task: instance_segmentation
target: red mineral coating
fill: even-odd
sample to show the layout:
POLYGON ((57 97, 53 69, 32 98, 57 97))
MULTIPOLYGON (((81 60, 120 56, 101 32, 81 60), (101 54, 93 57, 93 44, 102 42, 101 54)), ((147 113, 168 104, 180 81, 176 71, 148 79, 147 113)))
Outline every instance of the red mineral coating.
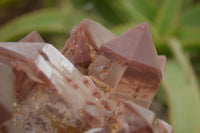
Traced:
POLYGON ((115 97, 120 97, 132 100, 133 101, 136 103, 141 105, 147 108, 149 107, 152 101, 158 87, 161 80, 159 76, 160 76, 157 69, 144 65, 143 65, 139 63, 133 62, 134 63, 130 63, 128 67, 122 77, 116 89, 115 90, 115 97))
POLYGON ((73 28, 70 37, 66 42, 64 49, 63 48, 62 52, 66 58, 67 57, 73 64, 80 66, 84 68, 87 68, 95 56, 100 46, 110 40, 116 37, 113 33, 106 29, 105 27, 98 23, 92 20, 88 19, 84 19, 82 22, 73 28))
POLYGON ((9 111, 5 106, 0 103, 0 124, 1 124, 5 121, 11 118, 12 116, 11 111, 10 113, 10 109, 9 111))
POLYGON ((0 125, 0 133, 6 133, 5 128, 4 126, 0 125))

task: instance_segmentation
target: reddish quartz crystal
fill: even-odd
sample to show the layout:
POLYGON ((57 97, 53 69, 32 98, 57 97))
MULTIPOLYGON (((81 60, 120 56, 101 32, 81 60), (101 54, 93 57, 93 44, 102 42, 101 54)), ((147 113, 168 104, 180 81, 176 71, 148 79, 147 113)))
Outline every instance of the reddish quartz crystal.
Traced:
POLYGON ((106 29, 105 27, 98 23, 92 20, 88 19, 84 19, 84 20, 80 22, 81 23, 74 27, 71 33, 70 37, 66 42, 64 49, 62 51, 63 55, 69 59, 74 65, 84 68, 87 68, 88 66, 95 57, 96 55, 96 53, 101 45, 112 39, 116 37, 113 33, 106 29))
POLYGON ((140 133, 173 133, 173 128, 162 120, 157 119, 154 113, 143 107, 149 107, 160 82, 164 75, 166 60, 166 56, 157 56, 148 25, 145 23, 139 25, 117 37, 101 25, 89 19, 85 19, 71 31, 71 36, 66 43, 65 47, 62 52, 65 57, 56 49, 52 45, 45 43, 36 30, 28 35, 19 42, 15 43, 0 43, 0 73, 1 71, 0 83, 5 87, 0 89, 0 132, 20 132, 24 133, 43 132, 53 133, 74 132, 79 133, 83 132, 88 133, 109 133, 113 132, 122 133, 127 133, 131 132, 140 133), (89 76, 85 76, 76 69, 85 70, 89 68, 89 76), (7 82, 4 82, 4 78, 8 78, 7 82))
MULTIPOLYGON (((130 30, 111 40, 101 46, 100 51, 103 54, 97 57, 96 57, 94 61, 90 66, 89 70, 89 74, 93 76, 99 80, 104 82, 114 88, 114 93, 113 98, 123 98, 131 100, 143 106, 149 108, 150 104, 161 81, 161 72, 157 55, 154 44, 152 40, 151 34, 147 23, 143 23, 136 26, 130 30), (104 71, 100 70, 99 68, 105 68, 104 71), (99 66, 97 68, 94 66, 99 66)), ((160 63, 162 68, 163 66, 164 63, 160 63)))

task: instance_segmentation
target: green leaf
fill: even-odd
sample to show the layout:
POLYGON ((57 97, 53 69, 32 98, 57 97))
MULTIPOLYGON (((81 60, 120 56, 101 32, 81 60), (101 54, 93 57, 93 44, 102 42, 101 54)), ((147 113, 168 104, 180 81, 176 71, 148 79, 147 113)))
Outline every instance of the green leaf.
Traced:
POLYGON ((186 10, 184 9, 189 9, 192 5, 193 1, 191 0, 183 0, 183 9, 186 10))
POLYGON ((155 17, 156 11, 156 7, 155 2, 154 2, 147 0, 131 0, 132 6, 133 8, 139 12, 149 20, 153 21, 153 20, 155 17))
POLYGON ((182 0, 166 0, 166 2, 164 2, 160 9, 157 19, 157 29, 158 33, 162 36, 170 36, 171 34, 174 30, 175 29, 177 24, 176 23, 179 18, 180 9, 181 9, 182 0))
POLYGON ((94 0, 93 2, 95 6, 95 7, 104 18, 108 20, 113 22, 114 23, 120 24, 124 22, 150 22, 149 20, 133 7, 131 2, 128 0, 108 0, 110 1, 104 0, 94 0))
POLYGON ((157 40, 158 36, 154 26, 151 22, 150 20, 149 20, 138 11, 137 10, 133 8, 132 3, 128 0, 109 0, 111 1, 103 0, 94 0, 95 6, 96 8, 103 17, 107 20, 113 22, 113 24, 117 24, 119 25, 129 23, 133 23, 138 24, 144 22, 148 22, 150 26, 151 30, 151 31, 154 35, 155 36, 155 40, 157 40))
POLYGON ((89 3, 91 3, 91 1, 89 0, 71 0, 72 3, 77 7, 81 7, 89 3))
POLYGON ((128 12, 126 12, 124 7, 119 4, 120 1, 118 0, 95 0, 93 1, 92 1, 96 10, 104 17, 104 19, 114 24, 118 24, 126 22, 131 20, 129 14, 126 13, 128 12))
POLYGON ((199 95, 198 88, 194 87, 193 85, 189 85, 187 81, 185 80, 184 76, 184 72, 181 68, 179 64, 174 60, 168 60, 167 65, 166 74, 163 82, 163 86, 166 90, 169 103, 169 105, 170 111, 169 109, 170 116, 170 120, 174 128, 174 133, 199 133, 200 117, 199 115, 200 109, 199 95))
POLYGON ((177 133, 199 133, 200 129, 200 99, 199 86, 194 73, 191 65, 187 56, 185 56, 180 43, 177 39, 172 39, 169 41, 169 45, 177 61, 171 59, 167 61, 167 65, 166 74, 163 82, 163 86, 166 90, 169 103, 170 111, 170 119, 174 128, 174 132, 177 133))
POLYGON ((173 38, 169 40, 169 47, 170 47, 172 52, 179 63, 184 71, 185 77, 188 81, 190 83, 194 83, 195 87, 198 88, 199 88, 199 86, 197 82, 196 76, 195 75, 191 64, 188 57, 184 52, 182 48, 182 46, 179 40, 175 38, 173 38))
MULTIPOLYGON (((49 9, 47 10, 42 10, 30 13, 16 19, 8 23, 2 27, 1 26, 0 33, 0 41, 12 41, 12 40, 16 41, 16 37, 18 39, 24 35, 34 30, 36 30, 41 33, 50 34, 62 34, 69 33, 73 27, 74 26, 80 22, 80 21, 86 17, 91 18, 91 16, 87 14, 84 14, 76 11, 65 11, 57 9, 49 9)), ((94 16, 93 19, 94 17, 96 21, 96 19, 94 16)), ((100 21, 99 18, 98 21, 100 21)))
POLYGON ((186 47, 200 48, 200 26, 198 27, 184 26, 185 27, 181 27, 177 33, 177 35, 181 42, 184 46, 184 47, 188 48, 186 47))
MULTIPOLYGON (((132 28, 138 24, 139 23, 133 22, 129 22, 131 23, 126 23, 119 25, 111 27, 111 31, 117 35, 119 35, 128 30, 132 28)), ((156 42, 157 39, 158 41, 158 36, 155 31, 154 27, 150 24, 149 25, 151 30, 152 36, 154 41, 156 42)))
POLYGON ((22 34, 25 34, 31 31, 36 30, 40 32, 47 32, 60 33, 64 33, 66 28, 66 23, 65 18, 68 15, 63 12, 56 10, 42 10, 44 11, 39 11, 27 14, 12 21, 3 26, 0 30, 0 41, 8 41, 13 38, 22 34))
POLYGON ((54 7, 56 4, 56 0, 43 0, 43 7, 47 8, 54 7))
POLYGON ((2 8, 6 7, 13 6, 20 2, 22 2, 22 0, 0 0, 0 8, 4 7, 2 8))
POLYGON ((189 10, 182 15, 181 21, 184 27, 185 26, 189 26, 187 25, 194 26, 200 26, 200 5, 199 5, 194 8, 190 8, 190 10, 189 10))

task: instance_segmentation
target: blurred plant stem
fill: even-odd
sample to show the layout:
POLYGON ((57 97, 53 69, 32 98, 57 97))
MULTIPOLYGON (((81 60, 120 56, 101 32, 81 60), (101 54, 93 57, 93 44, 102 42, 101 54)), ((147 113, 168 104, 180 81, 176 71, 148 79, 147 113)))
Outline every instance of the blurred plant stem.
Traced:
POLYGON ((199 85, 197 80, 196 77, 196 76, 192 67, 192 63, 191 65, 190 60, 188 56, 188 55, 185 54, 183 50, 182 46, 180 42, 177 38, 173 38, 169 40, 169 43, 168 43, 171 50, 174 56, 179 63, 182 68, 184 71, 185 78, 186 78, 189 84, 194 84, 195 88, 199 89, 199 85))
POLYGON ((177 62, 176 61, 172 59, 168 60, 167 67, 166 75, 162 84, 166 91, 168 96, 168 100, 170 108, 170 119, 174 127, 174 131, 178 133, 185 133, 192 132, 197 133, 200 129, 199 124, 200 126, 200 98, 199 85, 189 59, 188 57, 183 50, 182 46, 180 42, 177 38, 171 38, 168 42, 168 46, 169 46, 177 62), (191 129, 186 127, 182 127, 182 125, 186 125, 190 127, 194 127, 191 129), (187 125, 188 121, 190 121, 190 125, 187 125))

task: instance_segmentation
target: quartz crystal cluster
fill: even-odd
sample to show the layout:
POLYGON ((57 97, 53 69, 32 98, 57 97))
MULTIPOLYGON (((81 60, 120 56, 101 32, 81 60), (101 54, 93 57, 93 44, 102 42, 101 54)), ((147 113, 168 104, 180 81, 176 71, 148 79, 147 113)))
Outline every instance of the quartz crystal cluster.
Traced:
POLYGON ((158 56, 153 42, 148 24, 146 23, 139 24, 128 31, 118 36, 115 35, 99 23, 89 19, 85 19, 73 28, 70 36, 61 52, 57 50, 54 46, 45 42, 35 30, 18 42, 0 42, 0 133, 172 133, 173 129, 169 124, 157 118, 155 114, 148 109, 151 103, 165 72, 166 56, 158 56))

